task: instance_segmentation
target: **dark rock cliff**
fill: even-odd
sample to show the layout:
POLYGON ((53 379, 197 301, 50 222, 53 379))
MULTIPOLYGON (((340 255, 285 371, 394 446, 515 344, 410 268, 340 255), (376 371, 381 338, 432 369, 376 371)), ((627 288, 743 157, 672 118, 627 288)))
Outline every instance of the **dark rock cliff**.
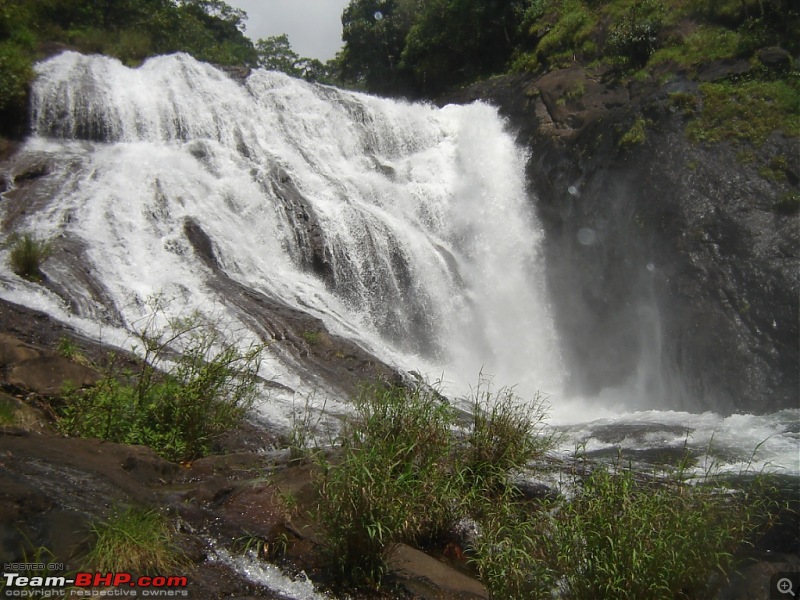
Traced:
POLYGON ((762 161, 783 156, 781 177, 765 178, 754 165, 741 163, 732 144, 692 144, 683 132, 688 118, 670 102, 669 93, 696 94, 696 84, 682 79, 663 86, 652 84, 612 85, 576 67, 543 75, 505 76, 482 82, 445 98, 442 102, 467 102, 478 99, 497 105, 530 151, 528 176, 545 229, 549 285, 576 393, 596 393, 605 388, 634 389, 640 406, 730 412, 766 412, 798 405, 798 298, 800 294, 800 231, 796 207, 784 207, 780 198, 797 197, 800 160, 797 141, 776 133, 756 152, 762 161))

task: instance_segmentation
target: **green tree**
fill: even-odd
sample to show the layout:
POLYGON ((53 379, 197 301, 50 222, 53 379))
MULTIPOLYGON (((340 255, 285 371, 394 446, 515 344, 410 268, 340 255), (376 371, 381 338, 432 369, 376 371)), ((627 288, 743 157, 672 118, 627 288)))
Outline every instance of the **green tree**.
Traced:
POLYGON ((301 78, 311 82, 332 83, 336 80, 336 59, 323 63, 318 59, 302 57, 292 49, 287 33, 260 39, 256 42, 256 50, 258 57, 258 66, 267 70, 280 71, 294 77, 301 78))
POLYGON ((220 30, 227 30, 229 33, 232 26, 242 34, 245 30, 245 23, 247 19, 247 14, 244 10, 232 7, 220 0, 181 0, 180 4, 188 8, 197 12, 197 14, 214 20, 220 30))
POLYGON ((280 71, 292 76, 299 77, 303 75, 303 61, 309 59, 302 59, 292 48, 287 34, 280 35, 259 39, 256 43, 256 51, 258 55, 258 65, 263 68, 269 70, 280 71))
POLYGON ((352 0, 343 13, 342 18, 344 47, 341 58, 341 67, 344 80, 362 86, 371 91, 389 94, 402 94, 411 92, 411 74, 401 63, 401 55, 404 49, 406 36, 414 22, 421 4, 420 0, 352 0))
POLYGON ((402 56, 402 67, 413 72, 415 87, 423 93, 436 93, 454 85, 471 81, 477 78, 504 71, 517 43, 519 24, 528 2, 524 0, 429 0, 424 6, 407 35, 402 56))

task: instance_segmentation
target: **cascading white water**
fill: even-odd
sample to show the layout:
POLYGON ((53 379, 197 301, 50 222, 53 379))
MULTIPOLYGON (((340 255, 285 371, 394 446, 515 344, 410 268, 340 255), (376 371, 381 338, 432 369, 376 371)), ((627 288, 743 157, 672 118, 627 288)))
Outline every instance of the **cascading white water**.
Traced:
MULTIPOLYGON (((736 468, 761 440, 740 435, 745 430, 769 437, 756 464, 771 464, 799 474, 796 454, 798 410, 760 417, 702 415, 657 411, 629 414, 613 398, 565 400, 561 392, 564 373, 544 286, 541 232, 525 190, 523 151, 513 143, 495 109, 483 104, 438 108, 376 98, 294 80, 282 74, 256 71, 241 85, 214 68, 182 55, 153 58, 134 71, 111 59, 67 52, 38 65, 33 94, 33 134, 21 154, 51 157, 47 199, 39 201, 17 225, 42 237, 70 240, 86 264, 47 263, 45 269, 54 293, 16 277, 5 267, 0 274, 0 297, 46 311, 105 341, 123 344, 126 329, 147 313, 146 299, 160 293, 176 313, 196 309, 233 328, 245 343, 258 335, 221 287, 210 285, 211 269, 195 252, 184 227, 190 221, 209 237, 217 265, 233 281, 323 319, 331 331, 350 338, 389 363, 449 381, 448 391, 460 393, 484 371, 526 395, 538 389, 551 394, 561 423, 605 417, 592 426, 573 426, 565 450, 577 440, 634 447, 679 446, 689 430, 702 448, 709 439, 724 440, 725 461, 736 468), (634 433, 617 442, 620 422, 634 433)), ((263 373, 297 390, 313 388, 302 371, 268 350, 263 373)), ((262 409, 274 420, 286 422, 287 404, 272 400, 262 409)))
POLYGON ((52 237, 68 232, 86 242, 91 268, 106 287, 124 321, 132 322, 147 297, 155 293, 202 310, 226 304, 204 284, 204 267, 191 251, 182 230, 189 217, 209 235, 222 268, 236 281, 322 317, 333 331, 353 337, 381 358, 465 385, 483 369, 506 381, 556 393, 560 388, 558 349, 547 305, 539 249, 542 234, 526 197, 523 152, 513 143, 495 109, 481 104, 440 109, 385 100, 310 84, 276 73, 257 71, 243 85, 185 55, 158 57, 134 71, 109 58, 65 53, 40 65, 33 95, 34 143, 71 156, 60 176, 62 193, 48 208, 30 219, 36 230, 52 237))

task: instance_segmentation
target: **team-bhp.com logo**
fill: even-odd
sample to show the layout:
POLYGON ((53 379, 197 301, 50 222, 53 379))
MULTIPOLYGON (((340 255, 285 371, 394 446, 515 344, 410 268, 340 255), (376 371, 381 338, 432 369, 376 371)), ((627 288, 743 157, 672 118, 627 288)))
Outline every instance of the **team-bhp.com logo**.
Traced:
POLYGON ((40 598, 59 597, 188 597, 187 578, 183 576, 136 576, 127 572, 106 573, 94 572, 79 572, 72 576, 43 576, 14 573, 3 573, 3 596, 8 597, 40 598))

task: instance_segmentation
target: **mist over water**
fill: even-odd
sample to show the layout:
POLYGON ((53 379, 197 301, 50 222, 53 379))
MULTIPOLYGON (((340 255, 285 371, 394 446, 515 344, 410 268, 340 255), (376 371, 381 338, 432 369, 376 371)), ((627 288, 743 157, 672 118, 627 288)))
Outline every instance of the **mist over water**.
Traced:
MULTIPOLYGON (((392 101, 301 82, 278 73, 255 71, 243 85, 183 54, 152 59, 134 71, 109 58, 67 52, 38 65, 33 94, 33 135, 23 152, 56 157, 55 170, 48 174, 54 197, 31 211, 20 226, 42 236, 76 242, 96 285, 92 286, 67 263, 45 264, 45 272, 60 296, 3 272, 0 296, 41 309, 111 343, 123 343, 125 330, 148 313, 147 299, 161 293, 175 315, 195 309, 227 324, 245 344, 259 335, 220 289, 208 285, 209 267, 198 258, 183 229, 188 219, 209 235, 218 266, 236 282, 321 318, 332 332, 349 337, 390 364, 446 380, 450 394, 464 393, 482 370, 527 396, 540 389, 550 396, 557 423, 575 423, 593 418, 666 420, 673 425, 693 420, 690 414, 652 411, 631 416, 621 398, 639 393, 662 393, 663 384, 658 367, 658 314, 649 315, 642 345, 646 349, 636 381, 602 399, 567 399, 563 392, 567 375, 562 361, 544 276, 543 235, 523 180, 527 155, 512 141, 495 109, 483 104, 438 108, 392 101)), ((299 369, 267 351, 263 373, 299 391, 312 387, 299 369)), ((287 406, 274 399, 260 409, 280 421, 287 406)), ((789 413, 769 431, 782 436, 781 423, 798 419, 789 413)), ((575 428, 575 436, 592 435, 588 429, 575 428)), ((709 416, 702 426, 719 427, 709 416)))

